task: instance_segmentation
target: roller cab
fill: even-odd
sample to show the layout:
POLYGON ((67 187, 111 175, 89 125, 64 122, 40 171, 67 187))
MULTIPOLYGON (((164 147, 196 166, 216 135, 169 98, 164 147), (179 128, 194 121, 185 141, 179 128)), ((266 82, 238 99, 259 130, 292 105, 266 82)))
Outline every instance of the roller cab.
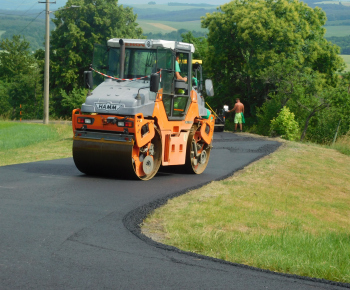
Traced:
MULTIPOLYGON (((124 178, 151 179, 158 171, 160 166, 173 166, 186 172, 201 174, 208 164, 215 121, 214 116, 208 113, 202 94, 204 85, 198 63, 192 64, 193 45, 179 42, 157 40, 111 39, 106 47, 96 45, 91 69, 84 74, 89 93, 82 107, 72 111, 73 140, 73 159, 78 169, 85 174, 92 175, 112 176, 124 178), (175 72, 179 68, 187 77, 187 82, 177 80, 175 72), (180 54, 181 58, 176 66, 176 54, 180 54)), ((208 95, 212 94, 211 82, 206 85, 208 95)))

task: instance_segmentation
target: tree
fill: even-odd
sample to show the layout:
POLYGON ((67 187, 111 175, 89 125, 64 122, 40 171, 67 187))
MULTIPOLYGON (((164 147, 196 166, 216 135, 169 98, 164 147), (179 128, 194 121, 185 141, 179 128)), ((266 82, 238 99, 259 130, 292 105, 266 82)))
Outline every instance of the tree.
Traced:
POLYGON ((308 7, 305 3, 293 0, 235 0, 221 6, 218 11, 207 15, 202 20, 202 27, 209 29, 208 40, 209 49, 207 62, 210 68, 210 73, 214 81, 216 95, 220 96, 219 102, 229 102, 233 105, 233 95, 239 95, 253 114, 256 106, 261 106, 266 100, 272 86, 263 82, 260 76, 263 70, 289 59, 296 67, 307 67, 315 71, 326 74, 327 82, 335 86, 337 79, 336 73, 343 68, 343 60, 338 56, 339 48, 329 42, 324 38, 325 30, 323 26, 326 20, 325 14, 321 9, 308 7))
POLYGON ((0 50, 4 50, 0 54, 0 78, 8 80, 20 74, 26 74, 30 72, 31 68, 35 61, 34 57, 30 55, 29 48, 30 44, 25 39, 21 39, 21 35, 13 35, 12 39, 4 39, 0 41, 0 50))
POLYGON ((29 53, 29 43, 18 35, 13 35, 12 40, 8 39, 0 40, 0 48, 5 51, 0 53, 0 114, 10 118, 20 118, 20 104, 25 110, 25 118, 39 118, 42 114, 42 75, 39 68, 42 63, 29 53))
MULTIPOLYGON (((256 127, 257 133, 268 136, 271 120, 277 117, 282 108, 292 101, 295 101, 305 94, 307 89, 309 88, 309 75, 300 67, 295 66, 294 61, 287 59, 283 61, 267 68, 261 71, 260 80, 265 87, 266 91, 268 91, 267 99, 261 107, 257 108, 256 117, 257 115, 257 123, 256 127)), ((308 71, 310 74, 310 69, 308 71)))
MULTIPOLYGON (((134 15, 132 8, 124 7, 114 0, 68 0, 66 6, 76 5, 80 8, 68 9, 63 9, 56 12, 53 21, 56 27, 51 36, 51 67, 52 69, 50 78, 51 82, 50 86, 54 91, 56 98, 55 100, 58 108, 60 107, 61 97, 59 93, 62 88, 67 94, 75 88, 83 87, 83 72, 88 69, 89 65, 92 61, 93 47, 95 43, 106 44, 107 40, 111 38, 142 38, 142 30, 136 22, 137 15, 134 15)), ((71 114, 67 111, 62 111, 63 114, 71 114)))
POLYGON ((205 37, 195 37, 191 31, 188 31, 188 32, 181 34, 182 40, 184 42, 193 44, 195 47, 195 51, 192 57, 194 59, 199 59, 203 60, 204 59, 207 52, 208 47, 207 40, 205 37))
POLYGON ((264 83, 270 85, 268 99, 258 110, 257 115, 258 119, 257 126, 257 132, 264 135, 268 134, 267 129, 271 120, 277 117, 283 107, 287 105, 294 114, 296 121, 298 121, 300 128, 303 128, 301 136, 301 141, 307 137, 306 133, 312 129, 307 139, 319 142, 325 142, 329 136, 329 130, 324 127, 331 127, 333 121, 328 118, 330 111, 335 112, 340 104, 333 101, 338 94, 340 83, 338 80, 338 86, 334 87, 327 83, 326 75, 307 67, 300 67, 294 66, 292 61, 287 60, 264 70, 260 77, 264 83))
POLYGON ((12 108, 9 102, 8 91, 9 84, 7 82, 0 80, 0 116, 3 116, 7 118, 9 117, 11 112, 11 108, 12 108))

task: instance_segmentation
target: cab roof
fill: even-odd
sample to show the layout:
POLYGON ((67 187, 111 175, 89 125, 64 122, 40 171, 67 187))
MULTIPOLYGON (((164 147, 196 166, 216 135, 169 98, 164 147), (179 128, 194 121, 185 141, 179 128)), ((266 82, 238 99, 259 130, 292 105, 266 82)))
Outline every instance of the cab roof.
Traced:
POLYGON ((129 48, 134 47, 132 48, 148 49, 167 48, 175 50, 187 51, 193 53, 194 53, 195 49, 193 45, 188 43, 173 41, 162 40, 144 39, 124 39, 114 38, 109 40, 108 39, 107 45, 110 47, 120 47, 120 40, 124 41, 126 49, 127 48, 129 48))

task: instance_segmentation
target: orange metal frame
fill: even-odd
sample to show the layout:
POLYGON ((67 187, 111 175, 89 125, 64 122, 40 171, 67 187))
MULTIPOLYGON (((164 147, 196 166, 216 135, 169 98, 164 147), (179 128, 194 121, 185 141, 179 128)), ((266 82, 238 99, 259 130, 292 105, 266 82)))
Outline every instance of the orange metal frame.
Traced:
MULTIPOLYGON (((124 121, 130 121, 134 122, 134 128, 128 128, 129 134, 134 134, 136 142, 133 149, 133 157, 139 156, 139 149, 149 143, 155 135, 154 125, 155 121, 161 134, 162 142, 162 165, 180 165, 185 163, 186 155, 187 141, 191 127, 196 123, 201 125, 201 129, 197 132, 195 137, 196 141, 202 140, 209 145, 212 140, 214 130, 215 118, 211 113, 208 119, 203 119, 199 117, 199 112, 197 102, 197 95, 196 91, 192 90, 190 95, 191 101, 185 119, 178 121, 169 121, 162 101, 163 95, 160 91, 156 96, 155 106, 152 117, 154 119, 145 119, 142 113, 134 115, 134 118, 128 118, 124 121), (148 123, 149 131, 143 135, 141 128, 148 123), (206 126, 209 126, 209 134, 206 133, 206 126)), ((80 109, 75 109, 72 113, 72 125, 74 133, 78 129, 82 129, 83 125, 88 129, 99 130, 108 132, 123 132, 124 128, 107 122, 107 117, 113 117, 119 120, 124 119, 124 116, 112 115, 103 115, 95 114, 83 115, 80 109), (78 117, 86 117, 95 119, 93 124, 77 124, 78 117)), ((136 172, 140 177, 144 174, 141 164, 135 164, 136 172)), ((133 159, 139 162, 139 158, 133 159)))

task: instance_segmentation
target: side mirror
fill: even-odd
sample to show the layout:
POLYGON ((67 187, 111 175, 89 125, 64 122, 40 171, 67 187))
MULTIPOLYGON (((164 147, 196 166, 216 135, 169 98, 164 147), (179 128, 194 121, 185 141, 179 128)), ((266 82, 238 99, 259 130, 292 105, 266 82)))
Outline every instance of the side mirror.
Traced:
POLYGON ((157 93, 159 89, 160 79, 160 74, 154 73, 152 75, 151 73, 150 82, 150 91, 156 93, 157 93))
POLYGON ((206 79, 205 82, 206 94, 209 96, 214 96, 214 90, 213 86, 212 81, 211 79, 206 79))
POLYGON ((87 88, 91 90, 93 89, 93 84, 92 71, 84 71, 84 80, 85 88, 87 88))

